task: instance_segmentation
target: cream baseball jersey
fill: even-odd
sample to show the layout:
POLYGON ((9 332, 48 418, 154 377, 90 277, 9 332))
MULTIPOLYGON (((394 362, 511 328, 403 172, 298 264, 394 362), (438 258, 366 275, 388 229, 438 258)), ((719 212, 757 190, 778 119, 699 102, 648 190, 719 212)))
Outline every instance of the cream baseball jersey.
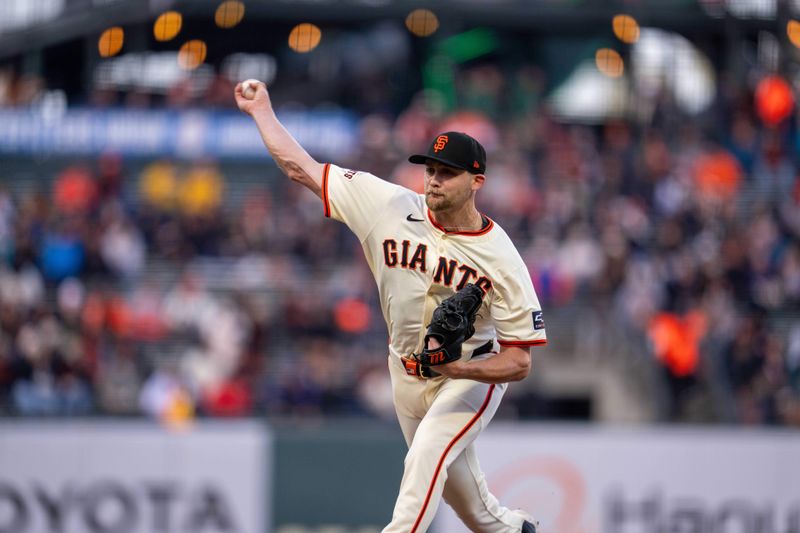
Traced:
POLYGON ((325 215, 345 223, 358 236, 377 284, 382 310, 389 334, 391 355, 398 357, 421 351, 426 328, 434 309, 444 299, 468 283, 479 285, 486 293, 475 323, 475 335, 462 347, 465 360, 478 347, 492 341, 493 347, 514 345, 524 347, 546 344, 546 333, 540 305, 527 268, 506 232, 491 220, 482 230, 473 232, 449 232, 434 222, 426 205, 424 196, 365 172, 349 170, 328 163, 324 168, 322 187, 325 215))

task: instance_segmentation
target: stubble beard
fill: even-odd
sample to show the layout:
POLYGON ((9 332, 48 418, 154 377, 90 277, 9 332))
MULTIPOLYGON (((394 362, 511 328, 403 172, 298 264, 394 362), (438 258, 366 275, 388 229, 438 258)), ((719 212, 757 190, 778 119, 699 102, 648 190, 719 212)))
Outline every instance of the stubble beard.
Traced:
POLYGON ((471 191, 451 191, 448 195, 434 194, 427 192, 425 196, 426 204, 432 213, 444 212, 462 208, 468 201, 471 195, 471 191))
POLYGON ((437 213, 435 212, 445 211, 451 207, 452 207, 452 201, 445 197, 440 195, 434 196, 429 193, 425 196, 426 205, 432 212, 437 213))

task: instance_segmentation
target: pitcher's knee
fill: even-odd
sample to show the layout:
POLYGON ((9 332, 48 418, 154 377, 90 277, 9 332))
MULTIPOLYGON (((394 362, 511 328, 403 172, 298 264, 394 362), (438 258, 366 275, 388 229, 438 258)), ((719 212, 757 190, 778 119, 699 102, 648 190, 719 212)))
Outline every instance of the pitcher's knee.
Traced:
POLYGON ((430 443, 414 442, 406 454, 405 461, 406 465, 413 465, 429 463, 436 465, 441 461, 445 450, 442 446, 434 443, 430 443))

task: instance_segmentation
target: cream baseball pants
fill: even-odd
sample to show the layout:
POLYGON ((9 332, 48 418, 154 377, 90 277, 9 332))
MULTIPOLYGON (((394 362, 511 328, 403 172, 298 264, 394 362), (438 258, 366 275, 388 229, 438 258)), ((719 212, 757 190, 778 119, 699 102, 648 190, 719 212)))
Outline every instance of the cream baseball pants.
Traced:
POLYGON ((504 508, 489 491, 477 459, 473 443, 495 414, 506 388, 506 384, 491 385, 469 380, 455 380, 443 377, 423 379, 407 375, 398 358, 389 355, 389 364, 395 408, 401 428, 409 449, 404 462, 404 472, 391 522, 382 533, 423 533, 428 529, 435 515, 442 496, 471 531, 483 533, 520 533, 524 519, 530 519, 525 513, 504 508))

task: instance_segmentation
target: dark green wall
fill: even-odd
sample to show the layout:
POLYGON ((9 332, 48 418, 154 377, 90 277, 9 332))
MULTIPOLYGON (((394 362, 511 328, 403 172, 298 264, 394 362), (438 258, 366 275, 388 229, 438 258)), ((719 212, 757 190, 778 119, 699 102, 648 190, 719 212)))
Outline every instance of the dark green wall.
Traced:
POLYGON ((377 422, 370 425, 361 422, 327 424, 311 428, 274 426, 274 471, 272 491, 274 505, 273 512, 275 526, 294 524, 309 526, 332 524, 354 527, 363 526, 385 526, 390 520, 402 473, 406 446, 398 426, 377 422))

